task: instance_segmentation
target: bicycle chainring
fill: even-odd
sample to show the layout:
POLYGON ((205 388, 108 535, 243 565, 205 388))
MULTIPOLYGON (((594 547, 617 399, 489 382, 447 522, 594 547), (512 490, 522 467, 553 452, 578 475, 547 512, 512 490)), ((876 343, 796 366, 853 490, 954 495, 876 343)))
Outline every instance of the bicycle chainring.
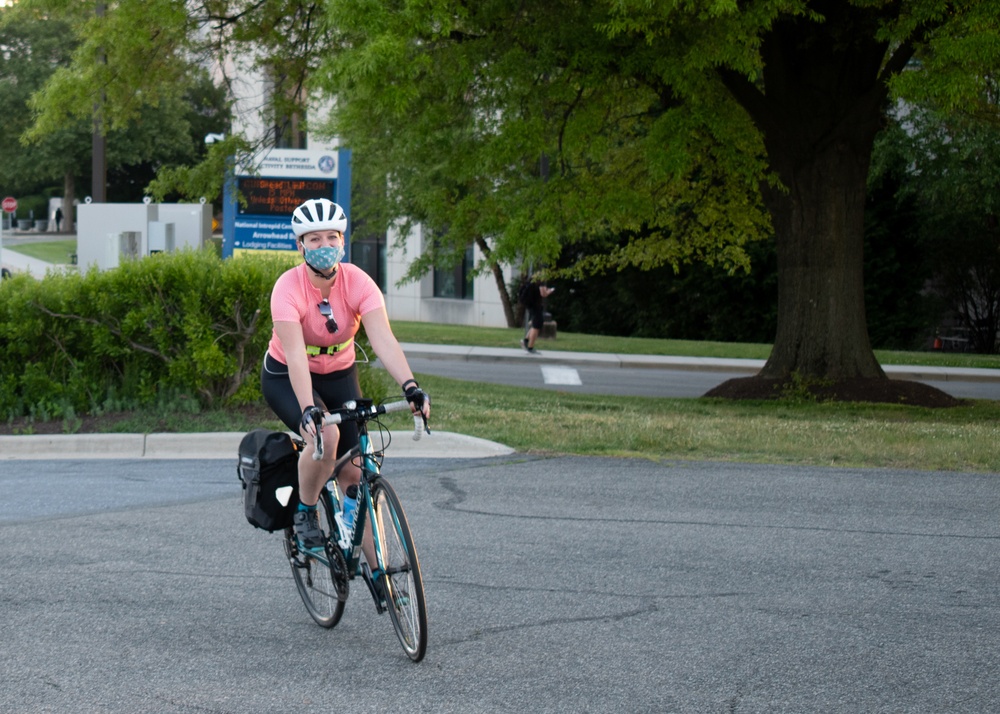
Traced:
POLYGON ((345 560, 342 552, 337 544, 331 540, 327 542, 326 551, 333 582, 337 592, 337 597, 340 602, 346 602, 349 592, 349 581, 347 564, 345 560))

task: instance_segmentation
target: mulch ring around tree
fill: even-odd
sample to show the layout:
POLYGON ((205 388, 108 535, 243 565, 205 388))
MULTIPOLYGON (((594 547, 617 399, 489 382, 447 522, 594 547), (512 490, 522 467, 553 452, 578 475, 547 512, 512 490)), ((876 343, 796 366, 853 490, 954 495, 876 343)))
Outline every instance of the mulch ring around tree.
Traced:
POLYGON ((807 383, 796 383, 785 380, 754 377, 730 379, 709 391, 703 396, 735 400, 773 400, 785 398, 812 398, 818 401, 833 401, 885 403, 932 408, 943 408, 960 406, 965 402, 931 386, 919 382, 907 380, 862 378, 836 381, 818 381, 807 383))

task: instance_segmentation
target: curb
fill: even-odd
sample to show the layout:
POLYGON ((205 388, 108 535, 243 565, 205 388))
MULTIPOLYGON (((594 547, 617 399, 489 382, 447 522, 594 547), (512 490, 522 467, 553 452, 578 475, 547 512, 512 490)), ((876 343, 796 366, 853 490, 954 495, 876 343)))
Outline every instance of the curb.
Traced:
POLYGON ((988 382, 1000 381, 1000 370, 977 368, 890 365, 882 367, 889 378, 904 380, 957 381, 988 382))
MULTIPOLYGON (((169 433, 147 434, 70 434, 0 436, 0 460, 113 459, 208 459, 231 460, 235 466, 239 444, 244 435, 241 431, 186 434, 169 433)), ((515 454, 514 448, 480 438, 449 432, 433 432, 414 442, 412 431, 391 431, 391 445, 387 453, 393 458, 480 458, 515 454)))

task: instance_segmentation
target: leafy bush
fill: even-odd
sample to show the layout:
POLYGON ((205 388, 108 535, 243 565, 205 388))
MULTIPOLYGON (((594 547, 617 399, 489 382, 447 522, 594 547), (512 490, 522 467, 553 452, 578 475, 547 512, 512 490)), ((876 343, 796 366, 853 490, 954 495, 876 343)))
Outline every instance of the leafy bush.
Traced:
MULTIPOLYGON (((41 280, 19 275, 0 283, 0 418, 30 417, 48 419, 156 405, 169 409, 182 402, 203 406, 234 405, 260 401, 258 371, 272 331, 268 300, 275 280, 290 264, 287 256, 240 257, 223 260, 210 250, 162 254, 124 263, 116 270, 86 273, 51 273, 41 280)), ((379 375, 370 375, 361 367, 362 386, 378 399, 387 390, 379 375)), ((371 352, 361 335, 358 341, 371 352)))

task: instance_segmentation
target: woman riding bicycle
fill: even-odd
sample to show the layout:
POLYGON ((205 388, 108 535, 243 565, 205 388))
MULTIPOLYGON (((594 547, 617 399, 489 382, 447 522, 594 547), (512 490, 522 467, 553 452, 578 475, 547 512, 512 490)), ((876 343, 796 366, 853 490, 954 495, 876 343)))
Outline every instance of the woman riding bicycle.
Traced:
MULTIPOLYGON (((414 378, 405 356, 390 327, 382 292, 371 278, 359 267, 342 262, 347 219, 342 207, 323 198, 308 200, 293 211, 291 222, 304 262, 280 275, 271 294, 273 332, 262 367, 261 382, 263 396, 274 412, 292 430, 302 435, 307 445, 298 462, 299 506, 294 518, 294 533, 304 549, 322 548, 325 540, 316 516, 316 503, 333 470, 336 458, 358 443, 357 426, 352 423, 323 426, 323 459, 314 461, 315 434, 324 410, 337 408, 361 396, 355 362, 354 337, 362 323, 373 350, 391 377, 401 386, 413 412, 429 417, 429 402, 414 378)), ((360 474, 356 466, 348 463, 338 476, 338 484, 344 493, 359 482, 360 474)))

